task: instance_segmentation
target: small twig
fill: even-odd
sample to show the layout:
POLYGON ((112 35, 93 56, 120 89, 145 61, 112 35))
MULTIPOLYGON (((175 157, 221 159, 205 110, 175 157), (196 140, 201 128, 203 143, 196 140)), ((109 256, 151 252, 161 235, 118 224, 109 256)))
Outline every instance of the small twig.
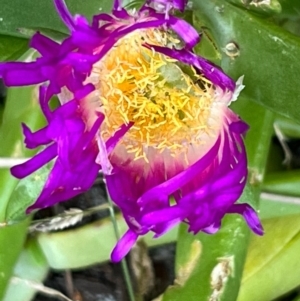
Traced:
POLYGON ((65 270, 64 276, 66 285, 66 289, 69 296, 74 296, 74 287, 72 274, 71 270, 65 270))
POLYGON ((49 296, 57 297, 61 300, 68 301, 74 301, 66 296, 60 292, 54 289, 47 287, 46 287, 41 283, 30 280, 17 277, 12 277, 11 280, 11 282, 15 284, 20 283, 22 283, 33 289, 34 289, 39 292, 49 296))

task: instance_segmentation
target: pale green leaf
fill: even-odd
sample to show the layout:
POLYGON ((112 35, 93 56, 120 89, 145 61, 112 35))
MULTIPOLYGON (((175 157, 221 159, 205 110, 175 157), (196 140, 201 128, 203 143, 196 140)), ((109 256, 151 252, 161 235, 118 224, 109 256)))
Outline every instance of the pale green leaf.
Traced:
POLYGON ((269 219, 264 221, 265 235, 262 237, 253 236, 250 243, 242 281, 242 285, 239 295, 238 301, 262 301, 271 300, 287 292, 293 288, 299 285, 300 271, 300 263, 298 259, 299 255, 300 239, 299 229, 300 231, 299 215, 294 215, 278 218, 269 219))
POLYGON ((31 301, 35 293, 35 289, 30 286, 30 281, 33 281, 39 283, 43 281, 47 274, 49 268, 47 262, 40 249, 35 239, 29 239, 26 243, 24 248, 21 253, 17 262, 14 268, 14 271, 3 301, 31 301))

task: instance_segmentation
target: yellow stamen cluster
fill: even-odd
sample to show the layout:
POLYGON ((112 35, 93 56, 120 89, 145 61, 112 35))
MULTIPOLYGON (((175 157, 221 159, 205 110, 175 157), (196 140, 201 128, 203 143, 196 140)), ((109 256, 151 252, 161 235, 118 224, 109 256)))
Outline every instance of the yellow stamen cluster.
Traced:
POLYGON ((143 157, 147 161, 147 149, 152 146, 162 152, 167 148, 173 155, 186 149, 190 143, 203 143, 200 138, 201 133, 209 131, 207 124, 211 109, 214 91, 211 83, 191 69, 193 80, 176 65, 176 61, 142 46, 143 43, 154 44, 164 46, 168 44, 179 42, 167 35, 155 30, 146 30, 134 33, 120 41, 98 64, 93 71, 99 79, 97 86, 100 95, 101 109, 106 116, 104 125, 101 131, 104 138, 109 138, 123 123, 127 124, 132 121, 134 125, 124 137, 121 143, 126 146, 127 152, 133 153, 136 159, 143 157))

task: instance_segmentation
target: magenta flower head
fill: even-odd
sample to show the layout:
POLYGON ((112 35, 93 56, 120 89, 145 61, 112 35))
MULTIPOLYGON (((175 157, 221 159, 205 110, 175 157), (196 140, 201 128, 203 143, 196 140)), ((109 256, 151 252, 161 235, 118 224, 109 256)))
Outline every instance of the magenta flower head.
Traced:
POLYGON ((118 0, 114 2, 112 13, 95 15, 91 24, 82 16, 72 16, 67 9, 63 0, 54 0, 59 14, 70 30, 70 36, 60 44, 37 32, 33 37, 30 45, 40 53, 40 57, 35 61, 28 63, 13 62, 0 64, 0 74, 8 86, 40 84, 40 105, 49 124, 34 134, 24 125, 25 142, 30 149, 43 145, 44 149, 28 162, 12 168, 12 174, 21 179, 54 159, 54 164, 39 198, 28 210, 46 207, 65 200, 90 188, 98 173, 102 169, 111 198, 120 209, 128 225, 128 230, 117 244, 112 253, 112 260, 118 261, 126 255, 138 237, 152 231, 157 238, 179 222, 187 223, 191 232, 196 233, 200 231, 213 233, 219 230, 223 216, 228 213, 241 214, 255 233, 262 234, 262 228, 255 211, 247 204, 237 203, 247 181, 247 161, 243 138, 248 126, 227 107, 236 98, 243 87, 241 78, 236 83, 213 64, 193 52, 193 48, 200 40, 198 33, 191 25, 172 14, 177 10, 184 11, 186 0, 149 0, 137 11, 127 11, 118 0), (59 97, 61 106, 52 112, 47 105, 53 94, 59 97))

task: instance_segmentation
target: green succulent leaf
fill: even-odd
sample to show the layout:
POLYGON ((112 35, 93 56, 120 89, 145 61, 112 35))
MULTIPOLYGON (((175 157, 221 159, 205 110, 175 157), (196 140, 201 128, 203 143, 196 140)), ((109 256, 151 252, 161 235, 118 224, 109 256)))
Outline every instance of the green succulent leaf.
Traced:
POLYGON ((40 194, 45 184, 53 164, 47 164, 25 178, 20 180, 15 188, 12 193, 9 200, 6 211, 6 219, 8 223, 15 223, 26 218, 26 210, 30 205, 34 203, 40 194))
POLYGON ((222 66, 234 79, 244 74, 246 78, 244 82, 246 87, 244 93, 245 97, 262 105, 278 113, 290 117, 299 123, 300 117, 300 110, 294 110, 298 107, 300 90, 297 74, 300 69, 299 51, 300 47, 300 39, 266 19, 262 19, 254 15, 223 0, 210 0, 208 1, 194 0, 195 14, 210 31, 216 41, 216 45, 222 54, 222 66), (222 10, 218 10, 221 6, 222 10))
POLYGON ((284 172, 275 172, 267 175, 264 182, 263 186, 263 190, 267 192, 284 195, 291 196, 300 196, 300 170, 294 169, 296 170, 292 170, 284 172))
POLYGON ((298 0, 281 0, 278 2, 280 2, 282 9, 282 15, 285 16, 294 16, 299 17, 300 3, 298 0))
POLYGON ((250 301, 254 300, 259 301, 272 300, 299 285, 300 269, 300 263, 298 259, 299 255, 300 241, 300 236, 299 232, 300 228, 299 219, 299 215, 293 215, 284 217, 265 220, 264 223, 265 235, 262 237, 253 236, 251 239, 243 276, 241 289, 239 294, 238 301, 250 301), (289 275, 283 279, 283 275, 289 275))
MULTIPOLYGON (((244 221, 241 217, 235 216, 228 216, 223 220, 222 227, 217 234, 211 235, 200 233, 196 235, 188 234, 186 225, 180 225, 177 245, 176 268, 176 275, 175 284, 167 289, 167 291, 158 299, 162 301, 192 300, 202 301, 211 300, 235 300, 238 292, 243 264, 244 259, 246 255, 246 249, 249 233, 244 221)), ((248 200, 254 196, 249 186, 245 191, 241 200, 248 200)))
POLYGON ((13 277, 8 287, 3 301, 31 301, 36 291, 30 284, 31 280, 34 283, 41 283, 46 276, 49 268, 48 264, 37 243, 35 239, 32 238, 27 241, 24 248, 21 253, 14 268, 13 277))
POLYGON ((227 1, 242 8, 246 9, 252 12, 254 12, 263 16, 270 16, 281 13, 281 5, 279 1, 277 0, 263 1, 265 0, 225 0, 227 1))
MULTIPOLYGON (((59 17, 55 9, 53 1, 36 1, 34 2, 30 0, 16 0, 12 1, 2 1, 1 6, 0 33, 8 35, 29 37, 37 30, 44 32, 50 31, 56 36, 55 32, 62 33, 67 33, 68 30, 59 17)), ((112 2, 108 1, 90 0, 87 6, 85 1, 69 0, 65 0, 72 14, 82 14, 91 19, 93 15, 103 12, 111 10, 112 2)))
POLYGON ((19 57, 25 53, 28 48, 28 40, 23 38, 13 37, 5 35, 0 35, 0 62, 14 60, 19 58, 19 57))
POLYGON ((262 193, 260 197, 260 216, 262 219, 266 219, 278 217, 283 217, 289 215, 295 215, 300 214, 300 198, 293 197, 289 197, 285 195, 280 195, 272 193, 262 193))
MULTIPOLYGON (((38 243, 45 256, 50 267, 56 269, 69 269, 82 268, 97 263, 104 262, 110 260, 110 254, 116 243, 115 231, 110 218, 108 218, 95 222, 76 229, 72 229, 54 233, 39 233, 37 236, 38 243)), ((145 241, 148 246, 154 246, 168 243, 176 239, 178 228, 175 228, 159 238, 153 239, 150 233, 144 237, 145 241)), ((116 217, 116 223, 121 234, 125 233, 127 226, 123 218, 119 214, 116 217)))
POLYGON ((19 255, 22 250, 24 242, 26 237, 28 224, 29 224, 29 218, 19 223, 14 225, 9 226, 4 224, 0 225, 0 244, 1 248, 0 249, 0 300, 2 300, 7 288, 10 278, 12 274, 15 263, 19 255))
MULTIPOLYGON (((1 142, 0 153, 0 157, 24 157, 32 155, 32 152, 27 151, 23 145, 23 136, 21 130, 21 122, 25 122, 30 126, 34 127, 42 124, 43 118, 41 118, 41 113, 37 110, 38 106, 32 88, 20 88, 18 89, 9 89, 0 130, 0 138, 1 142)), ((11 176, 9 169, 5 168, 0 168, 0 226, 0 269, 1 273, 0 278, 0 297, 1 301, 13 270, 14 265, 22 249, 27 234, 28 218, 14 225, 7 226, 6 211, 11 195, 18 182, 19 181, 11 176)))
MULTIPOLYGON (((34 154, 34 151, 26 150, 23 141, 23 136, 21 127, 22 121, 33 129, 44 123, 44 118, 42 117, 38 107, 34 89, 30 87, 31 88, 12 88, 8 90, 8 94, 2 122, 0 130, 0 139, 2 143, 0 150, 0 156, 5 157, 22 158, 30 156, 34 154)), ((1 193, 0 198, 0 221, 6 221, 6 208, 12 193, 18 182, 10 173, 9 169, 3 167, 0 171, 0 189, 1 193)))

